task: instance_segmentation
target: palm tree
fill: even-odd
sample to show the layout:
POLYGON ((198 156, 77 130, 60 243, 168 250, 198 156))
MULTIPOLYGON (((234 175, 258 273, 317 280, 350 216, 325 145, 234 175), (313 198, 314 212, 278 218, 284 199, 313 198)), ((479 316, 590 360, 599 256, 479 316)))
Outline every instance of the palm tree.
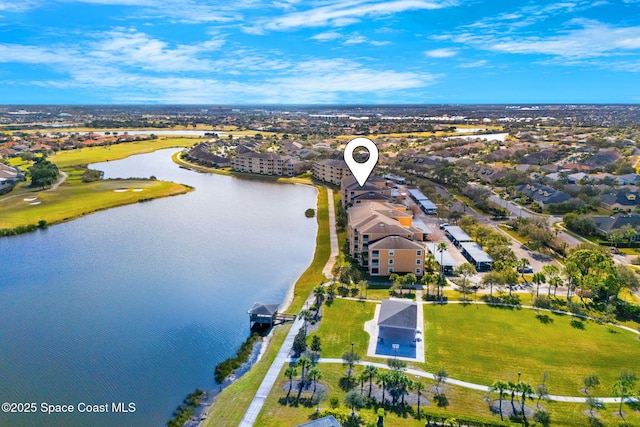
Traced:
POLYGON ((314 385, 313 393, 315 394, 317 385, 317 381, 321 379, 323 375, 320 369, 316 366, 312 366, 308 371, 307 374, 308 378, 312 380, 314 385))
POLYGON ((284 374, 288 379, 289 377, 290 385, 288 395, 291 391, 292 387, 292 381, 293 377, 297 376, 297 368, 294 366, 290 366, 285 370, 284 374))
POLYGON ((548 289, 548 296, 550 296, 550 292, 552 284, 555 280, 554 279, 558 276, 560 272, 558 267, 555 265, 546 265, 542 267, 542 273, 548 281, 549 285, 550 285, 548 289))
POLYGON ((622 405, 626 397, 627 397, 632 393, 637 377, 635 373, 626 371, 622 371, 617 380, 613 386, 613 395, 620 398, 620 403, 619 412, 622 416, 622 405))
POLYGON ((504 395, 506 390, 508 390, 509 386, 510 385, 505 382, 499 380, 494 382, 491 386, 491 391, 496 392, 498 392, 499 396, 499 408, 500 412, 501 420, 503 420, 502 405, 502 399, 504 395))
POLYGON ((310 366, 311 366, 311 360, 305 356, 301 356, 301 357, 297 359, 296 364, 298 366, 301 368, 301 382, 304 383, 305 381, 305 369, 310 366))
POLYGON ((409 273, 402 277, 402 281, 403 285, 411 285, 409 289, 410 289, 410 293, 412 291, 413 287, 413 285, 415 285, 417 281, 417 277, 413 273, 409 273))
POLYGON ((487 284, 490 288, 490 297, 489 295, 490 301, 492 298, 492 289, 494 285, 499 286, 502 282, 502 277, 500 273, 496 271, 491 271, 487 273, 486 273, 481 282, 486 288, 487 284))
POLYGON ((357 378, 360 383, 360 393, 362 394, 364 391, 364 384, 367 380, 367 376, 364 371, 361 371, 357 378))
POLYGON ((366 377, 369 382, 369 392, 368 396, 371 397, 372 387, 372 380, 378 375, 378 371, 377 367, 371 365, 367 365, 362 373, 366 375, 366 377))
POLYGON ((536 297, 539 296, 539 287, 541 283, 545 283, 546 279, 543 273, 542 272, 538 272, 533 275, 532 280, 537 285, 536 290, 536 297))
POLYGON ((364 407, 366 404, 365 398, 359 393, 355 390, 350 390, 345 396, 344 400, 346 405, 351 408, 351 417, 355 416, 355 409, 364 407))
POLYGON ((430 294, 429 286, 435 282, 433 274, 437 274, 436 273, 430 274, 432 273, 425 273, 422 278, 422 282, 426 287, 426 295, 429 296, 430 294))
POLYGON ((513 382, 509 381, 508 383, 507 381, 507 390, 510 391, 511 395, 511 402, 513 413, 514 414, 516 413, 514 401, 515 395, 518 390, 518 383, 513 382))
POLYGON ((348 377, 350 380, 352 373, 354 364, 359 361, 361 360, 360 354, 356 353, 353 349, 347 352, 346 352, 342 355, 343 363, 344 364, 349 366, 348 373, 348 377))
POLYGON ((526 283, 526 280, 524 274, 526 266, 528 265, 530 261, 526 258, 522 258, 517 262, 517 266, 520 270, 523 281, 526 283))
MULTIPOLYGON (((550 286, 553 286, 554 288, 554 299, 557 295, 557 288, 563 285, 563 281, 561 277, 557 276, 552 278, 549 281, 550 286)), ((549 295, 550 293, 550 287, 549 289, 549 295)))
POLYGON ((302 309, 299 314, 299 318, 304 320, 304 328, 305 336, 307 333, 307 323, 313 319, 313 315, 310 310, 306 309, 302 309))
POLYGON ((446 242, 439 242, 437 246, 437 251, 440 252, 441 257, 440 266, 440 273, 443 277, 444 274, 443 257, 444 250, 445 252, 447 249, 447 247, 446 242))
POLYGON ((426 388, 426 387, 422 382, 418 381, 414 381, 411 388, 417 392, 418 400, 417 413, 419 421, 420 419, 420 406, 421 392, 423 392, 426 388))
POLYGON ((317 285, 313 290, 314 295, 316 299, 316 300, 315 304, 318 311, 319 311, 321 305, 324 300, 324 298, 326 290, 324 286, 322 285, 317 285))
POLYGON ((382 405, 384 405, 385 401, 385 395, 386 387, 389 382, 390 378, 390 373, 382 371, 377 374, 377 385, 381 386, 382 388, 382 405))
POLYGON ((525 425, 529 424, 526 422, 525 407, 525 402, 526 398, 531 398, 535 393, 532 387, 529 383, 521 382, 517 384, 518 386, 518 392, 521 393, 521 399, 522 405, 521 407, 523 420, 525 420, 525 425))

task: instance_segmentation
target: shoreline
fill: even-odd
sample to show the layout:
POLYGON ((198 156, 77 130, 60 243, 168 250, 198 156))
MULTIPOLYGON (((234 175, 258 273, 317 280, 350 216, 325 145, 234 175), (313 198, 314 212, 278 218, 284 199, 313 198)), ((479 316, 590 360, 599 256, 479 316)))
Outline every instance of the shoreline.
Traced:
MULTIPOLYGON (((193 418, 184 426, 193 427, 202 425, 206 422, 208 414, 216 404, 221 393, 226 389, 240 380, 260 362, 271 345, 276 328, 283 325, 279 324, 272 327, 268 334, 255 343, 249 360, 231 373, 223 383, 218 385, 215 389, 206 391, 207 397, 197 406, 193 418)), ((319 187, 311 181, 307 182, 288 180, 284 180, 278 177, 248 174, 254 179, 273 182, 279 182, 285 184, 300 184, 313 186, 316 190, 316 214, 315 219, 317 223, 316 237, 313 256, 309 264, 289 287, 281 303, 278 308, 278 312, 285 312, 295 300, 296 286, 303 276, 314 266, 314 262, 317 255, 319 239, 321 232, 321 227, 318 215, 321 191, 319 187)), ((179 158, 181 150, 171 156, 173 161, 180 166, 201 173, 212 173, 232 177, 238 177, 234 172, 211 168, 206 168, 184 161, 179 158)))
MULTIPOLYGON (((323 193, 317 184, 307 183, 307 185, 312 185, 316 188, 317 192, 316 214, 315 218, 318 224, 314 254, 312 260, 308 266, 300 275, 294 283, 290 286, 278 311, 283 312, 289 308, 295 300, 295 293, 297 286, 301 279, 306 275, 313 271, 317 262, 316 258, 323 255, 319 251, 322 245, 321 238, 323 234, 321 220, 318 214, 319 209, 322 202, 320 197, 323 193)), ((274 326, 265 338, 255 344, 260 347, 256 358, 242 374, 234 378, 234 380, 224 385, 212 400, 207 403, 206 407, 198 408, 197 413, 201 414, 196 418, 200 418, 204 414, 209 414, 211 410, 215 406, 222 391, 233 384, 242 379, 242 377, 253 369, 258 362, 260 362, 272 343, 272 339, 277 327, 283 324, 274 326)), ((330 246, 330 220, 327 218, 327 245, 330 246)), ((320 272, 324 277, 322 271, 329 260, 331 254, 329 249, 326 260, 323 260, 320 272)), ((206 420, 199 420, 195 425, 202 425, 206 420)), ((327 204, 330 202, 327 197, 327 204)), ((176 153, 174 158, 180 153, 176 153)), ((296 182, 290 182, 289 183, 296 184, 296 182)), ((327 215, 329 209, 327 205, 327 215)))

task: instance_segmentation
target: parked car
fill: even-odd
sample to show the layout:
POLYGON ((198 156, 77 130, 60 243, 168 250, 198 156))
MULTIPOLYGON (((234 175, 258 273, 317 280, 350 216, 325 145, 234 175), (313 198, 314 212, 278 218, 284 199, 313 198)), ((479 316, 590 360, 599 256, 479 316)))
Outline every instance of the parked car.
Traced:
POLYGON ((526 265, 524 268, 520 266, 517 270, 520 273, 533 273, 533 267, 529 265, 526 265))
POLYGON ((442 231, 444 228, 445 227, 450 225, 448 223, 444 223, 439 226, 439 227, 442 231))

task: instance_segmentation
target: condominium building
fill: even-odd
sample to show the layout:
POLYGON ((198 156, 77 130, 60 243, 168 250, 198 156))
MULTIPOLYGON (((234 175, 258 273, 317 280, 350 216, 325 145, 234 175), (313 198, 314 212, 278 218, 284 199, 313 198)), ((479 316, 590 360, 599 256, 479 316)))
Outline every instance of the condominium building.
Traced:
POLYGON ((335 185, 340 185, 343 178, 352 175, 349 168, 344 160, 334 159, 325 159, 314 162, 312 169, 314 178, 321 181, 331 183, 335 185))
POLYGON ((364 200, 371 201, 375 200, 380 201, 392 201, 392 188, 387 186, 387 181, 381 178, 374 176, 370 176, 364 186, 360 186, 355 178, 351 175, 342 178, 341 183, 341 202, 343 207, 346 208, 364 200))
POLYGON ((247 151, 236 155, 232 160, 232 169, 243 172, 267 175, 288 176, 290 177, 302 172, 305 163, 290 156, 286 156, 270 153, 260 153, 251 151, 247 151))
POLYGON ((405 206, 382 202, 374 201, 355 205, 348 210, 348 226, 349 254, 372 275, 388 275, 392 273, 413 273, 417 275, 422 275, 425 256, 425 249, 422 241, 424 237, 423 230, 413 226, 412 214, 406 210, 405 206))

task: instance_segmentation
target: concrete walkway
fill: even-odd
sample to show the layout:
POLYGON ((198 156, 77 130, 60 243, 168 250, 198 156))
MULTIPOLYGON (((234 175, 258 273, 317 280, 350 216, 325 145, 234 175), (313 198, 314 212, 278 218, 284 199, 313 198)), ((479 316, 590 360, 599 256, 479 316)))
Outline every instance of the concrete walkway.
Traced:
MULTIPOLYGON (((443 382, 450 384, 470 389, 487 392, 490 392, 490 387, 449 378, 448 378, 443 382)), ((587 397, 582 397, 550 395, 546 397, 548 400, 560 402, 581 403, 586 403, 587 397)), ((430 379, 435 380, 435 374, 416 369, 408 368, 405 372, 411 375, 418 376, 430 379)), ((356 362, 357 365, 367 366, 369 365, 374 366, 380 369, 390 369, 386 363, 366 362, 359 361, 361 362, 356 362)), ((620 397, 598 397, 597 399, 603 403, 620 403, 620 397)), ((336 363, 343 364, 343 360, 335 358, 321 358, 318 363, 336 363)), ((625 402, 633 402, 634 398, 625 398, 625 402)))
MULTIPOLYGON (((238 427, 251 427, 256 420, 263 406, 265 401, 271 390, 282 369, 286 363, 290 362, 289 354, 291 353, 293 343, 295 336, 303 325, 304 321, 298 317, 294 322, 277 355, 264 378, 249 407, 245 413, 238 427)), ((331 247, 330 256, 323 270, 323 274, 330 279, 332 278, 331 272, 339 251, 338 242, 335 226, 335 213, 333 197, 333 193, 331 189, 327 189, 328 194, 329 210, 330 243, 331 247)), ((312 293, 307 300, 309 304, 313 304, 315 299, 312 293)))

